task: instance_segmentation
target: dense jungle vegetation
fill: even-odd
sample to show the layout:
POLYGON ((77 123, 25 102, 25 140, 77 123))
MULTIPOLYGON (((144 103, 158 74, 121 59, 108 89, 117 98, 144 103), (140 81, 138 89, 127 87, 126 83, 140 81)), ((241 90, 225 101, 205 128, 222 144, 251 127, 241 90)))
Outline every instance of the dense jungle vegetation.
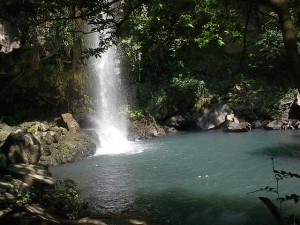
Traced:
POLYGON ((132 103, 129 108, 130 115, 134 117, 149 114, 159 120, 164 120, 173 115, 198 112, 204 107, 214 102, 228 102, 240 108, 241 117, 268 117, 270 105, 293 95, 296 89, 300 89, 300 57, 299 52, 300 28, 300 0, 229 1, 203 0, 95 0, 91 1, 79 0, 7 0, 0 2, 0 22, 9 22, 17 31, 22 48, 31 47, 39 48, 41 58, 39 70, 27 72, 23 70, 15 74, 0 74, 0 114, 6 122, 14 123, 24 120, 49 117, 65 111, 78 113, 92 110, 90 103, 88 77, 85 66, 89 56, 101 57, 101 53, 110 45, 114 43, 120 45, 126 71, 124 75, 128 84, 134 90, 132 103), (99 32, 99 45, 97 49, 90 49, 86 43, 86 33, 99 32), (104 30, 110 28, 109 35, 105 34, 104 30))

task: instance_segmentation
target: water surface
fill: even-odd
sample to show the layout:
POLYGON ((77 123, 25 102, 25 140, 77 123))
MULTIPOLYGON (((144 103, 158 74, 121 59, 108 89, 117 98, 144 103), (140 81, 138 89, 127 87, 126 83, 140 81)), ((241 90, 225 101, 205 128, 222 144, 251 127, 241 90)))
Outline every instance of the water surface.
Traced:
MULTIPOLYGON (((174 225, 231 225, 236 224, 253 225, 267 225, 275 223, 267 208, 259 201, 258 196, 267 196, 275 200, 276 194, 261 192, 248 194, 265 186, 275 187, 276 183, 272 171, 272 156, 274 160, 276 169, 300 173, 299 160, 300 150, 299 131, 254 131, 249 133, 201 132, 170 136, 132 143, 132 151, 127 154, 113 155, 97 155, 82 161, 51 168, 54 177, 67 177, 75 180, 82 195, 90 201, 93 211, 97 214, 110 213, 149 218, 157 224, 174 225)), ((281 196, 294 193, 299 194, 300 180, 287 179, 279 184, 281 196)), ((287 203, 283 208, 287 214, 299 212, 299 208, 287 203)))

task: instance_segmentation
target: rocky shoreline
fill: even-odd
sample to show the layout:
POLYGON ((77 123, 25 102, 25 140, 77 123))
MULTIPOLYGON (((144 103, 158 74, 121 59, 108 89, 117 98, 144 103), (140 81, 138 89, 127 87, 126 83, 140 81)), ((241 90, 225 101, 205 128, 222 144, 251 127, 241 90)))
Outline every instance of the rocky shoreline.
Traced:
POLYGON ((227 132, 248 132, 253 129, 275 130, 300 129, 300 95, 299 93, 292 99, 286 99, 270 106, 263 115, 256 112, 259 106, 253 106, 252 108, 245 111, 246 106, 244 107, 234 105, 227 102, 211 104, 211 105, 205 108, 200 113, 178 113, 161 122, 171 128, 181 131, 198 130, 204 131, 218 129, 227 132))
MULTIPOLYGON (((87 134, 79 130, 74 130, 72 125, 68 127, 67 123, 62 126, 56 125, 56 123, 42 122, 37 121, 33 122, 25 122, 17 126, 11 127, 5 124, 0 124, 0 147, 4 145, 4 141, 8 138, 11 139, 11 142, 16 143, 24 139, 24 135, 32 134, 31 141, 36 140, 39 144, 41 146, 39 159, 38 163, 49 166, 53 166, 64 163, 76 161, 87 157, 94 154, 96 150, 96 144, 89 138, 87 134), (20 135, 23 131, 23 137, 20 135)), ((74 120, 74 124, 79 127, 78 123, 74 120)), ((71 113, 69 116, 72 117, 71 113)), ((7 146, 8 148, 12 146, 7 146)), ((26 135, 25 138, 26 141, 26 135)))

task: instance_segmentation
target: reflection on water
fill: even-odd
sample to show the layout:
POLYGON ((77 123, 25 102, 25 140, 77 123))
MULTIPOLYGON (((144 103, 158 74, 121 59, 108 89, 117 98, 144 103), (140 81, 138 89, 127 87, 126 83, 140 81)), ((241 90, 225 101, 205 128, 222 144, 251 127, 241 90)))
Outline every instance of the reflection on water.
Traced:
MULTIPOLYGON (((300 173, 299 160, 288 153, 287 148, 292 152, 297 151, 298 139, 293 137, 299 134, 298 131, 287 131, 265 132, 264 131, 236 134, 228 134, 217 132, 196 133, 172 136, 134 143, 134 148, 142 150, 138 154, 104 155, 95 156, 79 162, 51 168, 53 175, 69 177, 76 181, 83 196, 91 201, 91 206, 94 212, 98 214, 107 213, 133 215, 152 219, 160 224, 181 225, 206 225, 220 224, 224 225, 241 224, 250 225, 254 224, 267 225, 275 223, 270 213, 259 200, 257 196, 277 197, 271 194, 260 192, 252 194, 247 193, 269 186, 276 186, 272 170, 272 163, 270 158, 275 150, 281 154, 275 154, 276 169, 300 173)), ((280 185, 280 193, 285 194, 297 193, 300 186, 299 181, 287 180, 280 185)), ((300 209, 288 206, 283 206, 289 213, 300 209)))

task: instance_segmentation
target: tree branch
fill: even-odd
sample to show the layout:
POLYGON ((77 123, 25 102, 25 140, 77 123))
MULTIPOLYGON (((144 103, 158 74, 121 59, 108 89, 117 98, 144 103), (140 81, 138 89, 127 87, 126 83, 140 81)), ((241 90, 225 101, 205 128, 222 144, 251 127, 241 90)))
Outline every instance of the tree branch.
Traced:
POLYGON ((285 225, 284 221, 280 212, 277 206, 273 204, 273 202, 269 199, 265 197, 259 197, 259 198, 267 207, 273 215, 275 218, 278 225, 285 225))

